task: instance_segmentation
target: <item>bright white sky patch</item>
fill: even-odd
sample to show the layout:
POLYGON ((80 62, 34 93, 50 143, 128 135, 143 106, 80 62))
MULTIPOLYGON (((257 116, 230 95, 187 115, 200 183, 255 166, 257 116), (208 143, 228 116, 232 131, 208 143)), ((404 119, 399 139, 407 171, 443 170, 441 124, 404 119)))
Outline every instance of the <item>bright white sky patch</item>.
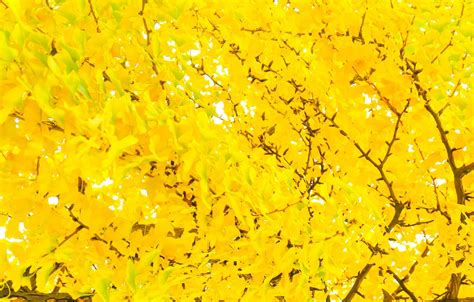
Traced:
POLYGON ((402 252, 406 251, 406 249, 407 249, 405 245, 397 242, 395 241, 389 240, 389 244, 391 248, 397 249, 402 252))
POLYGON ((196 56, 197 56, 202 52, 198 49, 193 49, 189 50, 189 55, 193 57, 196 56))
POLYGON ((223 120, 227 121, 228 120, 228 116, 225 113, 224 109, 225 105, 223 101, 218 102, 212 104, 215 106, 217 116, 214 116, 211 118, 214 123, 217 124, 221 124, 223 120))
POLYGON ((52 196, 48 197, 48 204, 53 205, 58 205, 59 201, 59 198, 56 196, 52 196))
POLYGON ((6 231, 6 227, 0 226, 0 240, 5 239, 6 231))
POLYGON ((372 103, 372 99, 368 94, 364 93, 363 92, 364 102, 367 106, 368 105, 372 103))
POLYGON ((98 184, 96 183, 92 184, 92 188, 97 189, 107 186, 109 186, 113 184, 114 183, 113 179, 112 181, 109 177, 105 179, 105 180, 98 184))

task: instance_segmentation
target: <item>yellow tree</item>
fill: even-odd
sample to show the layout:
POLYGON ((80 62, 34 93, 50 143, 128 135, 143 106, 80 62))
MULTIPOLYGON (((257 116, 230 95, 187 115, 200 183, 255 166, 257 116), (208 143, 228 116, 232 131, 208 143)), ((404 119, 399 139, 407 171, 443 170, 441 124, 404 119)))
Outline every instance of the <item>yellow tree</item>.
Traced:
POLYGON ((472 3, 468 1, 294 1, 93 0, 1 0, 0 9, 0 299, 75 299, 80 297, 100 301, 330 301, 453 299, 474 296, 473 218, 474 162, 472 82, 472 3))

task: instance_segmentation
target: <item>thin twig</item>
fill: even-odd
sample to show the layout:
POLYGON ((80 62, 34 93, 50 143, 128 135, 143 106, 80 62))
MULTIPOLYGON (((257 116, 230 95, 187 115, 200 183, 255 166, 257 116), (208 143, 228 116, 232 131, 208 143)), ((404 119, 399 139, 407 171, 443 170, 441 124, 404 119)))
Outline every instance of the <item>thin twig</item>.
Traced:
POLYGON ((77 234, 83 229, 87 227, 80 225, 76 227, 76 228, 72 233, 68 235, 55 247, 47 253, 42 256, 43 257, 45 257, 53 253, 57 250, 63 245, 70 239, 77 234))
POLYGON ((90 11, 91 16, 92 15, 95 22, 96 26, 97 33, 99 33, 101 32, 99 26, 99 20, 95 12, 93 7, 92 0, 88 0, 89 7, 90 11))
MULTIPOLYGON (((449 47, 453 45, 453 40, 456 32, 454 28, 451 33, 450 39, 448 43, 446 45, 440 52, 440 53, 435 56, 430 63, 433 64, 449 47)), ((460 15, 457 22, 455 26, 457 27, 459 26, 464 13, 464 1, 463 1, 461 9, 460 15)))

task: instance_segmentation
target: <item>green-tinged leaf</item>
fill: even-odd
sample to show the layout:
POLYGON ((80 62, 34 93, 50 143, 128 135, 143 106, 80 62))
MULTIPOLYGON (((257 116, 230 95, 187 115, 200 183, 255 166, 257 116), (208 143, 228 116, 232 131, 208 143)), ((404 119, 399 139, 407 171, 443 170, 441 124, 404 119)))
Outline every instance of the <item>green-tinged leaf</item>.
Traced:
POLYGON ((111 282, 109 278, 101 278, 98 283, 97 286, 96 290, 97 292, 104 302, 109 302, 110 300, 110 286, 111 282))
POLYGON ((131 289, 135 291, 136 289, 136 284, 137 270, 134 262, 130 259, 129 259, 127 263, 127 269, 126 273, 127 277, 126 280, 131 289))

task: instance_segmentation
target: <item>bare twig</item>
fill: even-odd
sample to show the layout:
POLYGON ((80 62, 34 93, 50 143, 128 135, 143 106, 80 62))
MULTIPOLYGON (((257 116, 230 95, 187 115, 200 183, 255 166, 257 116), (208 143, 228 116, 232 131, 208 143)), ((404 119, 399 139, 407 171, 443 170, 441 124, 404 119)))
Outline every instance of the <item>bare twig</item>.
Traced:
POLYGON ((146 34, 146 38, 147 46, 151 45, 150 44, 150 37, 151 31, 148 26, 146 20, 144 16, 144 12, 146 5, 148 1, 149 0, 142 0, 141 9, 139 13, 140 16, 142 16, 142 22, 143 22, 146 34))
POLYGON ((43 257, 45 257, 53 253, 63 245, 70 239, 76 235, 80 231, 86 227, 82 225, 80 225, 76 227, 76 228, 72 233, 68 235, 55 247, 47 253, 42 256, 43 257))
POLYGON ((433 222, 435 220, 429 220, 427 221, 421 221, 414 223, 406 224, 408 223, 403 222, 403 221, 398 224, 402 227, 411 227, 419 225, 428 224, 433 222))
MULTIPOLYGON (((433 64, 449 47, 453 45, 453 40, 456 32, 454 28, 451 32, 450 40, 440 52, 440 53, 435 56, 430 63, 433 64)), ((463 1, 461 9, 460 15, 456 24, 456 28, 457 27, 459 26, 464 13, 464 1, 463 1)))
POLYGON ((363 27, 364 25, 367 12, 367 8, 364 12, 363 16, 362 14, 362 19, 361 24, 359 28, 358 34, 359 35, 352 37, 352 41, 359 41, 363 44, 365 44, 365 41, 363 37, 363 27))

